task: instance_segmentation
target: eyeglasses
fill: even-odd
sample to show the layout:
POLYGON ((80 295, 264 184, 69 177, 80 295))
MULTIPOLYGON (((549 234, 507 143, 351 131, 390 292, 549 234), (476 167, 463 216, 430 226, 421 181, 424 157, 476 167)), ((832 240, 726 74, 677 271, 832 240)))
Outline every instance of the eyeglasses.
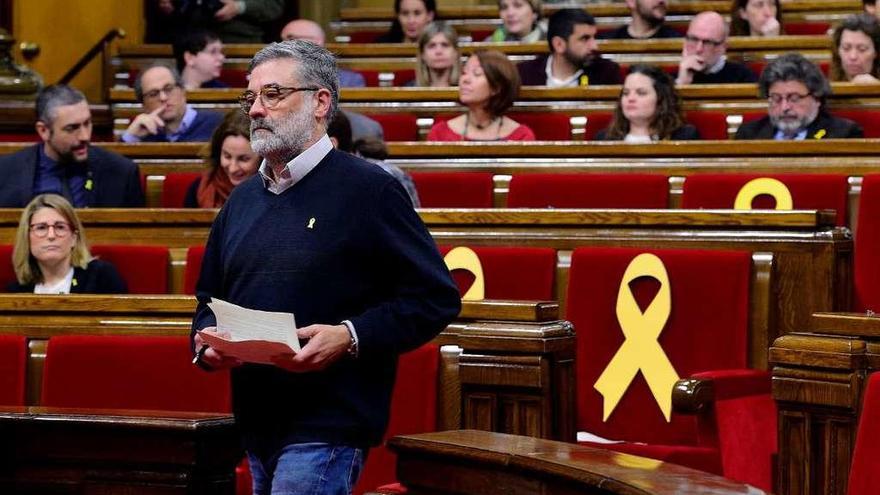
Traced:
POLYGON ((787 101, 788 103, 793 105, 798 103, 804 99, 813 95, 809 93, 804 94, 790 93, 785 95, 773 93, 768 95, 768 102, 773 105, 776 106, 780 105, 783 101, 787 101))
POLYGON ((268 109, 273 109, 277 107, 282 100, 294 92, 305 91, 316 91, 321 88, 315 87, 286 87, 274 84, 270 84, 262 87, 257 94, 252 91, 247 91, 239 97, 239 103, 243 112, 249 113, 258 96, 262 105, 268 109))
POLYGON ((180 86, 174 83, 170 83, 161 88, 156 89, 143 93, 144 100, 152 100, 158 98, 162 92, 163 94, 170 95, 174 91, 178 89, 180 86))
POLYGON ((43 238, 47 236, 50 228, 53 229, 56 237, 65 237, 73 231, 69 223, 63 222, 57 222, 53 224, 43 223, 30 224, 29 228, 31 233, 39 238, 43 238))
POLYGON ((701 43, 705 46, 715 48, 723 44, 725 40, 717 40, 707 39, 696 37, 688 34, 685 38, 686 43, 693 45, 698 45, 701 43))

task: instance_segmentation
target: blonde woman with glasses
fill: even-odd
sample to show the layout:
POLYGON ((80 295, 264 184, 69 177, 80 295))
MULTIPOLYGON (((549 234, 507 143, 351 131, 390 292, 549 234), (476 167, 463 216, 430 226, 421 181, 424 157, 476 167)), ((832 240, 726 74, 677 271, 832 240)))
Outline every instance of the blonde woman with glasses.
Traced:
POLYGON ((61 196, 54 194, 42 194, 37 196, 25 207, 20 219, 12 259, 17 281, 8 287, 9 292, 44 294, 101 293, 111 294, 128 292, 125 283, 113 265, 105 261, 93 258, 87 246, 82 225, 70 203, 61 196))

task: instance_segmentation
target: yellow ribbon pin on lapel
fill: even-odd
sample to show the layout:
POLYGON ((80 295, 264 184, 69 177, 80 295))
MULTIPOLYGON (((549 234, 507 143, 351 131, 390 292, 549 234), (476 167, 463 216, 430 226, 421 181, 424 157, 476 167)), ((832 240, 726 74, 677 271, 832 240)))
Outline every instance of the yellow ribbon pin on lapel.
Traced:
POLYGON ((628 266, 620 283, 616 306, 616 312, 625 340, 593 386, 603 397, 603 422, 607 420, 640 370, 667 421, 671 420, 671 401, 674 384, 680 378, 657 340, 662 332, 671 312, 671 296, 670 285, 665 267, 657 256, 649 253, 644 253, 635 257, 628 266), (629 287, 631 281, 642 276, 650 276, 658 280, 661 285, 655 297, 643 313, 640 309, 629 287))
POLYGON ((462 296, 462 300, 483 300, 485 297, 485 282, 481 263, 476 253, 470 248, 463 246, 459 246, 449 251, 444 258, 444 260, 450 272, 457 269, 463 269, 473 274, 475 278, 473 283, 466 293, 462 296))
POLYGON ((740 190, 736 197, 734 204, 734 209, 741 210, 748 210, 752 209, 752 203, 755 198, 763 193, 772 196, 776 202, 776 210, 791 210, 793 207, 793 201, 791 193, 784 183, 774 178, 756 178, 745 184, 740 190))

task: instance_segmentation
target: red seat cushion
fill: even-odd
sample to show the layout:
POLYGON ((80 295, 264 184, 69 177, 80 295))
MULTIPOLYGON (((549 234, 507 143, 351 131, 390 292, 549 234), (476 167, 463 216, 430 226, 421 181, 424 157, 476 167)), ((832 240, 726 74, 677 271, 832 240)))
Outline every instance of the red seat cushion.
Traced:
POLYGON ((27 359, 27 339, 20 335, 0 335, 0 406, 25 406, 26 365, 27 359))
POLYGON ((827 22, 806 21, 798 22, 792 22, 790 21, 785 23, 784 28, 785 34, 790 35, 827 35, 830 28, 831 24, 827 22))
POLYGON ((229 412, 231 408, 228 372, 205 372, 192 365, 189 337, 101 336, 69 335, 49 338, 43 377, 41 405, 52 407, 112 408, 215 412, 229 412))
POLYGON ((568 115, 556 113, 538 112, 521 112, 517 113, 509 113, 508 116, 512 119, 530 128, 535 134, 536 140, 549 141, 570 141, 572 137, 570 118, 568 115))
POLYGON ((728 139, 727 114, 724 112, 691 110, 686 113, 686 121, 698 129, 702 139, 713 140, 724 140, 728 139))
POLYGON ((613 118, 612 112, 593 112, 587 115, 587 123, 585 127, 584 138, 586 140, 593 140, 598 132, 609 127, 613 118))
POLYGON ((854 249, 854 311, 865 311, 869 309, 880 312, 880 255, 880 194, 880 174, 871 174, 864 176, 861 189, 854 249))
MULTIPOLYGON (((791 193, 794 209, 836 209, 838 225, 846 225, 848 209, 848 184, 846 175, 820 174, 770 174, 766 175, 744 174, 700 174, 688 176, 684 184, 682 199, 682 208, 732 209, 738 192, 750 181, 760 177, 774 178, 784 183, 791 193)), ((752 203, 753 209, 775 209, 775 201, 767 195, 759 195, 752 203)))
POLYGON ((186 195, 189 188, 202 175, 197 172, 176 172, 167 174, 163 183, 161 203, 163 208, 183 208, 186 195))
POLYGON ((417 118, 414 114, 404 113, 394 114, 370 114, 369 117, 377 121, 382 127, 385 141, 419 141, 417 118))
POLYGON ((246 88, 248 84, 248 71, 245 69, 225 67, 222 70, 218 80, 222 82, 231 88, 246 88))
POLYGON ((427 208, 491 208, 493 204, 493 192, 494 188, 493 177, 492 173, 476 172, 412 172, 411 175, 416 187, 422 207, 427 208))
MULTIPOLYGON (((483 271, 486 299, 537 300, 544 301, 555 300, 554 293, 556 265, 556 252, 553 248, 508 247, 468 246, 477 254, 483 271)), ((473 282, 474 276, 465 270, 453 270, 452 275, 459 287, 461 294, 465 294, 473 282)), ((440 251, 444 256, 453 248, 450 246, 441 246, 440 251)))
POLYGON ((880 373, 875 372, 870 375, 866 381, 866 385, 858 427, 848 483, 847 495, 872 495, 877 493, 877 488, 880 484, 880 422, 878 418, 880 414, 880 373))
POLYGON ((880 111, 869 109, 834 109, 832 114, 836 117, 848 119, 854 121, 860 125, 864 131, 865 138, 876 138, 880 137, 880 111))
POLYGON ((0 292, 6 292, 8 285, 17 281, 12 261, 13 245, 0 245, 0 292))
POLYGON ((126 283, 130 294, 168 294, 169 249, 161 246, 100 245, 91 247, 92 254, 114 265, 126 283))
POLYGON ((509 185, 508 208, 632 208, 663 209, 668 207, 668 178, 663 175, 635 174, 604 174, 570 173, 565 174, 522 174, 514 175, 509 185))
POLYGON ((195 290, 200 273, 205 250, 205 246, 192 246, 187 249, 186 264, 184 275, 184 293, 192 295, 195 294, 195 290))

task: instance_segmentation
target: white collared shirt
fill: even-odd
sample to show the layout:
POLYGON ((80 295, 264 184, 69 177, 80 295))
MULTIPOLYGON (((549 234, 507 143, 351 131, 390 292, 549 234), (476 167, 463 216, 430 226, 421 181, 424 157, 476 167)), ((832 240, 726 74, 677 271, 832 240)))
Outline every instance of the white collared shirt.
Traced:
POLYGON ((583 69, 580 69, 568 78, 563 80, 555 78, 552 73, 552 62, 554 55, 547 56, 547 62, 545 67, 546 79, 546 86, 551 87, 579 87, 579 78, 583 73, 583 69))
POLYGON ((274 175, 265 159, 261 163, 259 170, 265 188, 276 195, 281 194, 299 181, 315 168, 320 161, 334 148, 326 132, 318 141, 288 162, 278 181, 274 180, 274 175))
POLYGON ((74 268, 71 266, 66 276, 55 284, 51 285, 47 285, 44 283, 35 284, 34 289, 34 294, 70 294, 74 272, 74 268))

